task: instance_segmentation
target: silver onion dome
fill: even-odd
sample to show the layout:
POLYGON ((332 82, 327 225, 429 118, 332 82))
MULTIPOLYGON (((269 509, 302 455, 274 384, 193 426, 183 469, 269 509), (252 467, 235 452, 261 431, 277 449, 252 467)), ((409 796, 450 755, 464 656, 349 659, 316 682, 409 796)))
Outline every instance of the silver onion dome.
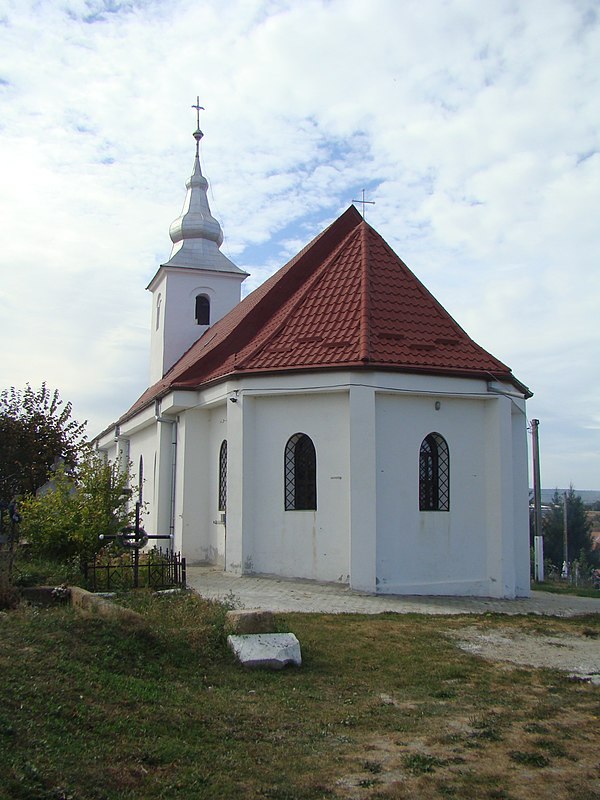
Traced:
POLYGON ((208 182, 202 174, 199 155, 199 143, 203 135, 198 125, 193 135, 196 141, 196 150, 193 171, 186 183, 187 192, 181 214, 170 226, 169 233, 173 246, 170 258, 163 266, 185 267, 223 272, 244 273, 218 249, 223 241, 223 232, 219 223, 211 214, 207 196, 208 182))

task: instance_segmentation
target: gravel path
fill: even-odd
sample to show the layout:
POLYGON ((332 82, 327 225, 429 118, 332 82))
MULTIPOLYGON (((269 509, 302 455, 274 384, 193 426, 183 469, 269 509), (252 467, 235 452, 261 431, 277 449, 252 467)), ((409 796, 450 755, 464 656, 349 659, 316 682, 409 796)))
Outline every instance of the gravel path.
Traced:
POLYGON ((492 660, 537 667, 559 669, 568 672, 571 676, 600 685, 600 642, 598 638, 559 633, 554 635, 532 634, 509 628, 497 628, 493 630, 483 631, 478 627, 467 627, 453 631, 449 634, 461 649, 492 660))

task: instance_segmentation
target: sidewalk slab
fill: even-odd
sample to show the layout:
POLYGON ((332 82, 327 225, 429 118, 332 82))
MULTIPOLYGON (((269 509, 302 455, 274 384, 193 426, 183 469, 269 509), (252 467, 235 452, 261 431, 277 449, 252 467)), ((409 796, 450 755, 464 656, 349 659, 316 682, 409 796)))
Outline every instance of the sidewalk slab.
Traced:
POLYGON ((533 614, 566 617, 590 614, 600 614, 600 599, 533 591, 530 598, 511 600, 487 598, 389 595, 373 595, 351 591, 346 584, 322 583, 303 580, 251 575, 235 576, 213 567, 191 565, 187 567, 187 584, 203 597, 231 602, 232 595, 238 608, 262 608, 277 612, 333 613, 379 614, 387 612, 444 615, 496 613, 512 615, 533 614))

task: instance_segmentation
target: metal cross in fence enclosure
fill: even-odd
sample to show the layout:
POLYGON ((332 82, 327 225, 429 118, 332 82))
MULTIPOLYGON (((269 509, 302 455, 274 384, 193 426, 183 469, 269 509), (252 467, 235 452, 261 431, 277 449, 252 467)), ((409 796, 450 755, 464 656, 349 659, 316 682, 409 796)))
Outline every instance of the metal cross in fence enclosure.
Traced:
POLYGON ((140 549, 146 546, 149 540, 171 540, 171 535, 166 534, 160 535, 161 534, 150 535, 141 527, 140 522, 141 503, 136 501, 135 520, 135 526, 123 528, 118 534, 99 534, 99 541, 117 540, 122 547, 133 550, 133 582, 134 588, 139 588, 139 553, 140 549))
MULTIPOLYGON (((148 555, 148 560, 141 558, 138 567, 138 584, 155 590, 176 587, 186 588, 186 559, 179 554, 168 551, 164 552, 160 549, 148 555)), ((111 558, 107 563, 100 563, 96 560, 84 564, 83 568, 86 586, 92 592, 102 591, 109 592, 126 590, 133 587, 134 569, 134 554, 132 550, 129 563, 123 563, 121 558, 115 564, 111 558)))

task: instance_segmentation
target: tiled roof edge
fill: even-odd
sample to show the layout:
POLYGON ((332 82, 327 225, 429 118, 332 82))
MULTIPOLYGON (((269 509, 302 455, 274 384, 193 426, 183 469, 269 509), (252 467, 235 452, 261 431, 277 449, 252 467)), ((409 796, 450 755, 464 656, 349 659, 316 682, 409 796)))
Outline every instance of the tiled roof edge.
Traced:
POLYGON ((464 337, 477 349, 488 357, 497 364, 500 370, 504 370, 512 375, 511 369, 503 362, 476 342, 448 311, 417 276, 395 252, 383 237, 373 228, 369 226, 371 231, 382 243, 391 255, 399 260, 403 267, 412 277, 422 293, 427 295, 444 316, 450 320, 452 324, 460 333, 464 337))
MULTIPOLYGON (((338 248, 348 235, 360 222, 362 218, 354 206, 350 206, 347 210, 297 256, 280 269, 281 275, 248 311, 233 328, 214 348, 203 355, 178 377, 180 381, 197 374, 199 363, 206 370, 231 355, 243 349, 271 315, 309 279, 331 253, 338 248)), ((254 291, 260 292, 261 287, 254 291)))

